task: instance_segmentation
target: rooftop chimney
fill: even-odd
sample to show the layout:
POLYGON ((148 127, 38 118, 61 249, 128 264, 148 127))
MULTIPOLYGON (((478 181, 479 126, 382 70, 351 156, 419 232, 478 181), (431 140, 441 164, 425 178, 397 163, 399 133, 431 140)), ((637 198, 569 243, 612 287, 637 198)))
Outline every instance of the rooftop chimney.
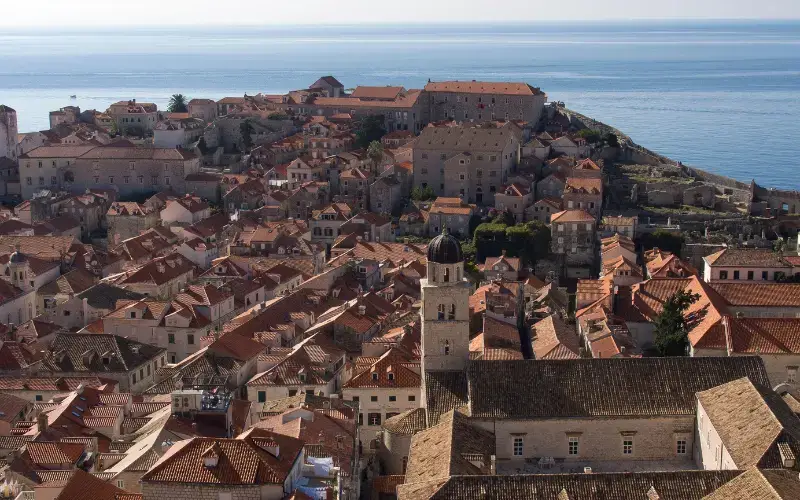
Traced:
POLYGON ((45 432, 48 427, 48 414, 42 411, 37 417, 37 430, 41 433, 45 432))

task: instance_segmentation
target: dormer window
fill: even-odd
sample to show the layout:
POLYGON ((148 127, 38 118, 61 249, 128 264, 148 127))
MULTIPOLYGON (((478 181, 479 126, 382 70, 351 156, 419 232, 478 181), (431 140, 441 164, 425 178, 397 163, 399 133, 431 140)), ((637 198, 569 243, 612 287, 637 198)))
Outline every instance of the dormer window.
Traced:
POLYGON ((130 317, 131 319, 135 319, 136 317, 136 313, 135 311, 131 311, 130 313, 130 317))
POLYGON ((373 381, 377 381, 379 377, 378 374, 379 373, 374 372, 376 373, 372 373, 372 379, 373 381))
POLYGON ((389 381, 394 381, 395 377, 393 372, 389 372, 387 375, 389 381))

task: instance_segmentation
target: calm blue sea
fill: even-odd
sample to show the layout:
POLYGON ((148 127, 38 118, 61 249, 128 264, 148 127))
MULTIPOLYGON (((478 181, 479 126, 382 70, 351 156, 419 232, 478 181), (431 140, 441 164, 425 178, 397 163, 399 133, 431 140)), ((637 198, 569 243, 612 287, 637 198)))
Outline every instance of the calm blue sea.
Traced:
POLYGON ((258 92, 276 93, 307 86, 323 74, 333 74, 349 87, 364 84, 397 84, 419 89, 429 79, 522 80, 544 89, 552 99, 565 101, 568 106, 624 130, 639 143, 668 156, 714 172, 777 187, 800 189, 800 22, 631 22, 623 23, 369 26, 130 29, 55 31, 0 31, 0 102, 16 108, 22 132, 47 128, 48 111, 69 104, 100 109, 119 99, 133 98, 165 105, 171 93, 212 98, 258 92))

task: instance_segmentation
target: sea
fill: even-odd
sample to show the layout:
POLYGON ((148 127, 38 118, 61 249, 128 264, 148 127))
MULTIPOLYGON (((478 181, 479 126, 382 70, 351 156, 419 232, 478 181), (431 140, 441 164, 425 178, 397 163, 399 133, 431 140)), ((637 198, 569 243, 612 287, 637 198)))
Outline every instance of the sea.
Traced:
POLYGON ((660 21, 622 22, 309 26, 130 28, 17 29, 5 27, 0 33, 0 103, 16 108, 21 133, 48 128, 48 111, 67 105, 103 110, 112 102, 133 98, 166 107, 170 94, 213 99, 259 93, 279 93, 308 86, 320 76, 334 74, 348 89, 360 85, 398 85, 419 89, 429 80, 523 81, 545 90, 550 100, 564 101, 568 107, 619 128, 641 145, 689 165, 742 180, 785 189, 800 188, 800 21, 660 21))

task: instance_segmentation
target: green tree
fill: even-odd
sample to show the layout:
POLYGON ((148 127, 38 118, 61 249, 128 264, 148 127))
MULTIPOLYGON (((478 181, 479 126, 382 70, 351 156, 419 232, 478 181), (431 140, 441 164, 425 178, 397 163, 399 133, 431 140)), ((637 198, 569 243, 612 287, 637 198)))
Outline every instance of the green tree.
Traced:
POLYGON ((504 249, 508 247, 506 232, 507 227, 505 224, 491 223, 483 223, 477 226, 473 234, 473 241, 476 251, 476 260, 482 261, 489 257, 500 255, 504 249))
POLYGON ((383 159, 384 148, 381 142, 377 140, 371 142, 367 148, 367 155, 372 161, 375 166, 379 165, 383 159))
POLYGON ((430 186, 423 187, 418 185, 417 187, 413 188, 411 194, 411 199, 417 201, 427 201, 436 199, 436 194, 430 186))
POLYGON ((675 255, 680 256, 684 240, 682 235, 665 230, 660 229, 650 233, 645 233, 640 238, 642 248, 646 250, 656 248, 674 253, 675 255))
POLYGON ((503 224, 509 226, 514 226, 516 223, 514 216, 509 210, 498 211, 492 222, 498 224, 503 224))
POLYGON ((173 113, 184 113, 188 111, 187 99, 183 94, 177 93, 179 94, 173 94, 170 99, 167 110, 173 113))
POLYGON ((654 322, 655 328, 655 339, 654 344, 660 356, 683 356, 687 354, 688 340, 688 329, 685 314, 691 304, 699 300, 699 294, 693 294, 682 289, 670 297, 665 303, 662 311, 656 318, 654 322))
POLYGON ((241 122, 239 127, 241 138, 241 142, 242 146, 240 149, 244 154, 252 145, 252 133, 254 129, 252 123, 250 119, 246 119, 241 122))
POLYGON ((288 120, 289 116, 283 113, 275 112, 268 115, 268 119, 271 120, 288 120))
POLYGON ((359 124, 356 131, 356 142, 359 148, 366 148, 374 141, 379 141, 386 133, 384 126, 384 115, 370 115, 363 118, 359 124))
POLYGON ((585 139, 588 143, 594 144, 602 141, 603 139, 602 135, 598 131, 586 128, 588 129, 583 129, 579 131, 577 135, 585 139))
POLYGON ((615 147, 613 148, 619 147, 619 144, 618 137, 613 133, 610 132, 606 134, 605 139, 606 144, 610 147, 615 147))

